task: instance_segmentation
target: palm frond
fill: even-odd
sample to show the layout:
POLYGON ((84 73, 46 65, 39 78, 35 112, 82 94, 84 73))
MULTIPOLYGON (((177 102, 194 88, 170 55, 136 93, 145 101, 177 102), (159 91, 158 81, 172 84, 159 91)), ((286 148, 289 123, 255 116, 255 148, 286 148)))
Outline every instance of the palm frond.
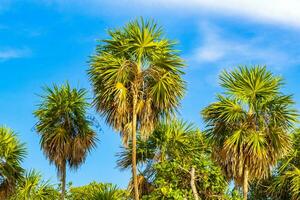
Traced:
POLYGON ((17 182, 22 178, 24 170, 21 166, 21 164, 24 158, 26 153, 26 149, 24 144, 19 141, 16 134, 11 129, 1 125, 0 130, 0 147, 1 145, 0 152, 0 198, 3 199, 10 195, 15 190, 17 182))
POLYGON ((289 131, 293 129, 295 123, 298 115, 296 111, 293 107, 294 103, 291 96, 281 94, 280 89, 283 83, 281 77, 274 75, 263 66, 253 66, 249 67, 245 66, 241 66, 231 71, 224 71, 220 76, 221 85, 225 90, 224 95, 217 95, 217 101, 204 108, 202 114, 207 126, 206 134, 213 146, 214 156, 230 179, 234 179, 237 185, 241 185, 244 172, 244 167, 247 166, 251 179, 267 177, 270 173, 271 168, 276 165, 276 161, 289 153, 291 142, 289 135, 289 131))
POLYGON ((49 159, 50 163, 54 163, 57 168, 59 174, 61 173, 64 163, 68 163, 71 168, 76 169, 84 162, 87 155, 96 145, 97 138, 95 133, 92 128, 92 122, 88 120, 86 112, 89 106, 85 97, 87 91, 83 89, 73 89, 68 83, 61 86, 54 85, 51 89, 49 86, 44 89, 45 94, 42 97, 42 101, 38 107, 34 114, 38 121, 36 125, 36 129, 40 136, 40 144, 45 156, 49 159))

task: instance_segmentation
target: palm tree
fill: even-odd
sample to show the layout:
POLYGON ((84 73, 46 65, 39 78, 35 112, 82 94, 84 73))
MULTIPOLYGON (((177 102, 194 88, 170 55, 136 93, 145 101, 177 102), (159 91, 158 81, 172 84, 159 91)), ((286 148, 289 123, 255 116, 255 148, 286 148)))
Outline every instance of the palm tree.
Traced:
POLYGON ((288 132, 292 128, 297 116, 296 111, 290 107, 293 105, 292 97, 285 95, 280 92, 280 88, 283 83, 281 77, 275 76, 264 67, 258 66, 249 67, 241 66, 230 72, 224 71, 220 76, 221 86, 226 90, 224 94, 217 96, 217 101, 211 104, 203 110, 202 114, 207 125, 207 136, 209 137, 214 149, 215 157, 228 177, 234 179, 237 186, 243 186, 243 191, 244 199, 247 199, 248 189, 248 182, 256 178, 264 178, 268 176, 270 172, 270 168, 275 165, 276 161, 286 155, 290 147, 290 140, 288 132))
POLYGON ((126 199, 126 197, 124 197, 124 192, 119 190, 118 187, 115 185, 109 185, 109 186, 105 188, 101 191, 96 192, 91 199, 92 200, 119 200, 126 199))
POLYGON ((34 170, 30 170, 32 171, 27 172, 20 182, 19 183, 16 190, 10 200, 46 200, 57 199, 59 196, 59 192, 48 182, 50 181, 43 181, 42 178, 41 174, 34 170))
MULTIPOLYGON (((200 143, 199 139, 201 138, 200 131, 196 128, 194 124, 186 122, 182 120, 172 119, 173 120, 163 121, 158 123, 155 128, 153 132, 146 141, 138 135, 137 140, 137 164, 142 165, 148 166, 152 166, 153 163, 162 162, 168 159, 172 159, 184 154, 189 150, 191 138, 198 141, 200 143)), ((120 169, 126 169, 130 167, 132 163, 131 162, 132 153, 131 150, 132 142, 129 142, 128 147, 123 147, 121 152, 117 154, 118 158, 117 164, 120 169)))
POLYGON ((45 87, 45 96, 42 96, 42 102, 34 113, 34 114, 38 119, 36 126, 37 131, 41 137, 40 142, 42 150, 51 163, 54 163, 57 169, 59 177, 61 178, 61 199, 64 199, 66 182, 66 169, 67 165, 73 169, 77 169, 85 160, 88 153, 95 147, 97 138, 95 133, 91 127, 91 122, 87 118, 86 110, 89 105, 86 101, 85 96, 87 92, 83 89, 72 89, 68 83, 59 87, 55 85, 53 88, 45 87))
MULTIPOLYGON (((184 157, 183 155, 191 155, 193 158, 196 154, 200 154, 204 152, 204 143, 202 135, 198 129, 196 128, 194 124, 185 122, 186 121, 175 119, 164 121, 158 123, 153 132, 145 142, 138 134, 137 141, 137 163, 140 168, 141 173, 138 176, 139 195, 146 195, 151 193, 154 188, 151 181, 155 176, 155 170, 154 168, 155 164, 163 162, 169 160, 173 160, 177 158, 184 157), (194 143, 198 145, 192 145, 191 142, 196 142, 194 143)), ((121 152, 117 154, 118 158, 117 164, 119 168, 123 170, 128 168, 132 165, 131 161, 132 155, 131 148, 132 144, 130 141, 128 147, 123 147, 121 152)), ((133 185, 131 181, 128 188, 131 193, 133 190, 133 185)))
POLYGON ((117 188, 117 186, 109 183, 98 183, 94 181, 86 185, 78 187, 75 187, 71 186, 69 191, 68 194, 69 194, 67 199, 70 200, 106 200, 104 199, 113 200, 127 200, 129 196, 127 191, 117 188))
POLYGON ((182 73, 183 62, 174 48, 175 43, 167 39, 163 38, 163 33, 161 28, 151 21, 144 21, 141 19, 129 23, 121 29, 117 29, 108 31, 110 38, 102 41, 96 48, 96 54, 92 56, 90 62, 91 66, 88 73, 93 86, 95 96, 94 103, 97 110, 106 120, 108 124, 121 133, 125 145, 130 139, 132 142, 132 176, 134 181, 135 195, 135 200, 139 199, 137 182, 136 159, 136 135, 138 131, 143 138, 147 137, 152 131, 156 123, 160 118, 168 116, 176 111, 184 94, 185 84, 181 77, 182 73))
POLYGON ((292 150, 285 158, 280 161, 279 165, 276 170, 276 175, 269 186, 268 191, 274 199, 291 199, 296 200, 300 199, 300 129, 297 129, 292 135, 293 146, 292 150))
POLYGON ((26 152, 24 144, 19 141, 14 131, 6 127, 2 126, 0 128, 0 147, 1 145, 0 152, 0 199, 4 199, 8 197, 14 190, 16 186, 17 181, 22 177, 24 171, 22 167, 21 168, 21 163, 25 156, 26 152))

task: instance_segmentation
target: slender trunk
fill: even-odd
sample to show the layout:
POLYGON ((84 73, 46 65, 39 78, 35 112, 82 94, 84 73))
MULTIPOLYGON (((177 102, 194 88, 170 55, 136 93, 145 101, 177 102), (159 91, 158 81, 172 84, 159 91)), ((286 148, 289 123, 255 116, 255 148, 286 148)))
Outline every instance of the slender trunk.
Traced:
POLYGON ((134 198, 135 200, 139 200, 138 183, 137 178, 136 153, 136 141, 137 117, 136 108, 137 100, 137 96, 136 93, 133 97, 133 110, 132 127, 132 174, 134 186, 134 198))
POLYGON ((190 175, 191 173, 191 177, 190 184, 192 189, 193 195, 195 200, 199 200, 199 198, 197 190, 195 183, 195 169, 193 166, 191 169, 190 175))
POLYGON ((62 169, 61 174, 61 198, 59 199, 64 200, 65 198, 66 182, 66 161, 63 161, 63 165, 61 171, 62 169))
POLYGON ((248 188, 248 179, 249 171, 247 166, 246 165, 244 169, 243 180, 243 199, 246 200, 247 200, 248 188))

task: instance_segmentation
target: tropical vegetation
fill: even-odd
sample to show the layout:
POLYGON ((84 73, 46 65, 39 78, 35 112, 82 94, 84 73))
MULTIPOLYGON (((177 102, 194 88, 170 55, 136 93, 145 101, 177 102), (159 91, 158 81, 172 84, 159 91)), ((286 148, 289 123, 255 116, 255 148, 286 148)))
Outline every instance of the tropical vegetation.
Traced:
POLYGON ((22 177, 24 170, 21 165, 21 163, 24 158, 26 151, 24 144, 20 142, 16 135, 14 131, 7 127, 1 125, 0 130, 0 186, 0 199, 4 199, 11 195, 15 191, 17 183, 22 177))
POLYGON ((175 112, 179 105, 184 93, 185 83, 181 77, 182 73, 183 61, 179 56, 178 53, 174 48, 175 43, 163 37, 163 31, 157 24, 152 21, 145 21, 141 19, 129 23, 123 28, 109 31, 110 38, 104 40, 96 47, 96 54, 90 59, 91 66, 89 73, 95 95, 94 104, 96 109, 105 119, 108 124, 121 133, 125 144, 130 140, 132 143, 132 172, 135 200, 139 199, 138 185, 136 165, 136 145, 137 131, 142 138, 147 138, 154 128, 156 123, 162 118, 168 117, 175 112))
POLYGON ((68 83, 59 87, 54 84, 53 88, 46 87, 44 96, 42 96, 42 101, 34 114, 38 119, 36 126, 36 131, 40 134, 41 138, 40 142, 42 150, 51 163, 55 164, 58 173, 61 180, 61 199, 65 199, 66 176, 67 166, 73 169, 77 169, 85 160, 87 155, 96 145, 96 135, 91 126, 91 121, 89 121, 86 114, 88 105, 85 98, 86 91, 83 89, 72 89, 68 83))
POLYGON ((186 83, 183 77, 185 63, 181 57, 174 41, 167 39, 161 27, 152 20, 137 19, 130 22, 121 28, 109 30, 107 38, 100 40, 95 52, 89 59, 89 67, 87 72, 92 88, 91 94, 85 89, 72 87, 69 83, 47 86, 39 97, 40 101, 33 114, 36 118, 35 131, 40 141, 40 147, 45 156, 56 169, 59 180, 58 184, 50 180, 46 180, 40 172, 23 166, 23 161, 26 156, 26 145, 20 141, 16 132, 5 126, 0 126, 0 199, 7 200, 134 200, 247 200, 300 200, 300 130, 297 126, 298 122, 298 115, 292 95, 283 93, 284 85, 283 78, 275 74, 265 66, 238 66, 220 73, 219 79, 222 92, 216 95, 216 99, 201 110, 199 115, 203 120, 202 129, 194 123, 184 120, 180 114, 180 104, 186 91, 186 83), (102 117, 106 124, 112 127, 121 137, 123 144, 116 156, 117 160, 116 165, 121 171, 131 170, 132 175, 127 188, 121 188, 111 183, 92 182, 81 186, 67 181, 67 170, 76 170, 84 164, 88 155, 96 148, 101 137, 94 122, 93 110, 102 117))
POLYGON ((281 77, 275 76, 264 67, 245 67, 241 66, 236 69, 229 72, 225 71, 220 75, 221 85, 225 90, 225 94, 217 96, 217 101, 211 104, 202 111, 204 120, 207 124, 207 136, 211 142, 215 159, 220 165, 228 179, 232 179, 237 187, 243 187, 243 195, 245 200, 247 199, 249 184, 252 180, 265 178, 269 176, 271 170, 279 159, 283 158, 289 151, 291 144, 289 134, 297 118, 297 114, 293 107, 294 103, 290 95, 285 95, 280 92, 280 88, 282 81, 281 77))

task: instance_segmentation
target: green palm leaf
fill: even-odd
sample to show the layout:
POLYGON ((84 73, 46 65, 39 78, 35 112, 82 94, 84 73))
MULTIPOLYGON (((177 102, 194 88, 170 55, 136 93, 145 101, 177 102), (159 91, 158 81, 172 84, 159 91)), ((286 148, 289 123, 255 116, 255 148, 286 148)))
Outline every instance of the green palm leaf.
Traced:
POLYGON ((212 144, 214 149, 214 157, 219 162, 228 178, 235 181, 236 186, 243 186, 244 192, 244 199, 247 199, 248 182, 252 180, 267 177, 270 173, 271 168, 275 165, 277 160, 287 154, 291 146, 291 141, 288 134, 293 127, 298 115, 295 109, 292 107, 294 103, 291 96, 282 94, 279 90, 283 83, 281 77, 275 76, 264 67, 258 66, 249 67, 245 66, 241 66, 231 71, 225 71, 220 75, 221 85, 225 90, 224 95, 217 95, 217 102, 211 104, 204 109, 202 113, 207 126, 206 133, 212 144))
POLYGON ((4 199, 11 194, 12 194, 16 187, 17 182, 22 178, 24 170, 21 166, 21 164, 26 154, 26 150, 24 144, 19 141, 14 131, 6 127, 2 126, 0 128, 0 147, 1 145, 0 152, 0 199, 4 199))
POLYGON ((12 200, 46 200, 57 199, 59 196, 59 194, 54 187, 54 186, 49 183, 49 181, 43 181, 42 178, 41 174, 34 170, 30 170, 32 171, 27 172, 23 178, 20 181, 14 195, 9 199, 12 200))
MULTIPOLYGON (((137 188, 137 179, 135 166, 136 132, 139 132, 141 138, 146 139, 152 132, 156 124, 161 118, 168 117, 175 113, 184 94, 185 84, 181 77, 183 73, 182 68, 184 64, 178 53, 174 48, 174 42, 164 38, 162 29, 153 21, 145 21, 143 19, 130 22, 122 28, 108 31, 109 38, 104 40, 97 46, 95 55, 92 56, 90 62, 90 68, 88 72, 93 88, 95 96, 93 103, 99 113, 105 118, 106 122, 119 132, 123 138, 125 145, 132 140, 132 148, 133 154, 132 159, 133 175, 135 183, 135 188, 137 188)), ((135 198, 137 199, 138 191, 135 198)))
POLYGON ((56 166, 59 176, 62 180, 62 197, 63 199, 64 193, 66 170, 67 165, 73 169, 77 169, 85 160, 88 154, 96 145, 97 138, 96 137, 96 133, 91 129, 92 124, 90 120, 88 120, 86 112, 89 106, 85 98, 86 92, 84 89, 72 89, 68 83, 59 87, 54 84, 53 88, 45 87, 45 96, 42 96, 42 101, 38 108, 34 113, 38 121, 35 128, 41 137, 40 142, 41 148, 48 160, 56 166))

